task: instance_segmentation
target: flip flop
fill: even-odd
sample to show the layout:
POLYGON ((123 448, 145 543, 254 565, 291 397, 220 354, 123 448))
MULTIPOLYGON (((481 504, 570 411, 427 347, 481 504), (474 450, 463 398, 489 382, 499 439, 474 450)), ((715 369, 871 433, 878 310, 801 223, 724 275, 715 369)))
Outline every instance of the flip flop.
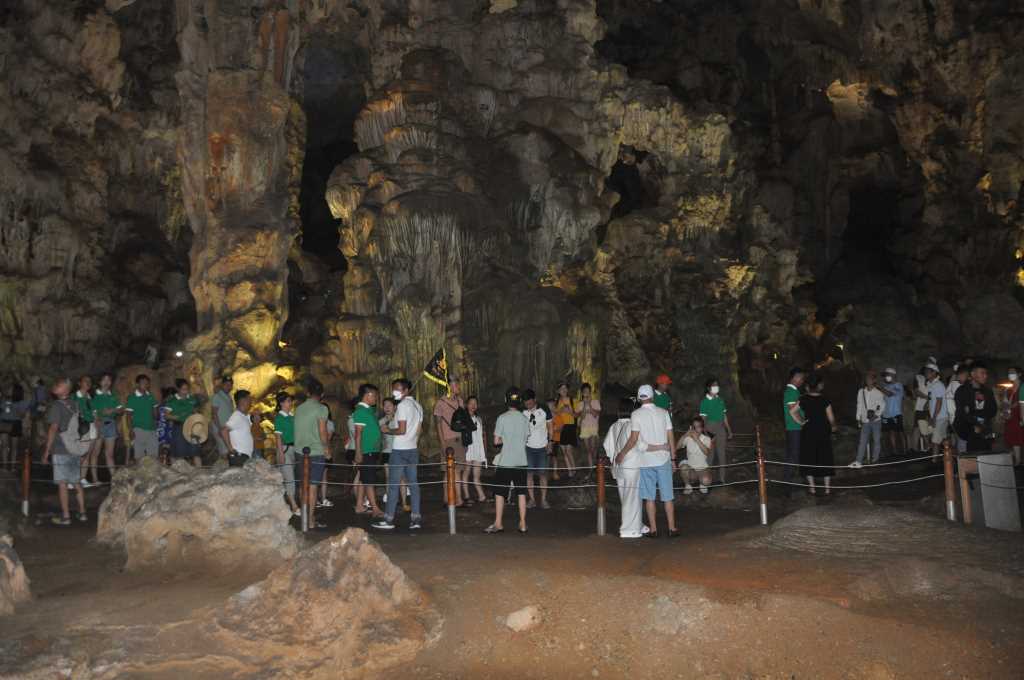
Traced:
POLYGON ((492 524, 483 530, 484 533, 489 534, 495 534, 504 532, 504 528, 497 528, 492 524))

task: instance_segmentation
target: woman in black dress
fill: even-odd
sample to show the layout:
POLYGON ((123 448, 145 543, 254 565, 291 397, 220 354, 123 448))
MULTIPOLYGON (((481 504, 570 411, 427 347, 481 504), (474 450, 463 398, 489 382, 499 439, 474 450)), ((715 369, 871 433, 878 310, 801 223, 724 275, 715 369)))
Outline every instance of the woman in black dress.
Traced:
MULTIPOLYGON (((830 401, 822 395, 824 382, 818 374, 812 374, 807 378, 806 385, 807 391, 800 399, 800 406, 806 418, 806 423, 802 429, 800 444, 800 462, 802 466, 834 466, 831 436, 835 429, 835 419, 830 401)), ((832 470, 828 467, 801 467, 800 474, 808 480, 810 494, 815 494, 815 477, 824 477, 824 494, 830 496, 830 485, 832 470)))

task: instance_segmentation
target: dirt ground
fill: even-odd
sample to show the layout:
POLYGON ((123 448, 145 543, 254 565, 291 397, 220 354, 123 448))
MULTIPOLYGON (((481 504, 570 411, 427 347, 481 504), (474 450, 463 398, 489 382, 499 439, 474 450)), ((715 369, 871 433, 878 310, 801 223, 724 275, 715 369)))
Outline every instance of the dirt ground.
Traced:
MULTIPOLYGON (((441 640, 393 676, 423 678, 613 678, 629 676, 687 678, 1024 678, 1024 615, 1019 600, 981 588, 972 597, 924 597, 908 594, 862 599, 862 583, 898 566, 870 558, 850 561, 756 546, 764 533, 753 510, 718 510, 707 505, 679 510, 683 538, 627 541, 594 535, 594 511, 530 511, 530 533, 480 534, 491 518, 492 504, 458 511, 459 535, 449 536, 438 487, 431 487, 425 498, 426 524, 423 533, 410 534, 402 523, 394 533, 377 537, 386 554, 427 591, 446 620, 441 640), (532 603, 543 611, 543 622, 532 630, 516 634, 503 625, 507 614, 532 603)), ((0 673, 18 677, 18 667, 40 654, 86 655, 112 649, 137 626, 173 623, 240 590, 259 575, 168 572, 124 573, 121 555, 94 544, 95 521, 68 529, 40 525, 18 540, 17 547, 31 579, 35 601, 0 622, 0 673)), ((313 541, 368 521, 353 515, 346 498, 339 496, 336 508, 324 514, 331 528, 309 534, 313 541)), ((91 490, 90 504, 97 507, 104 491, 91 490)), ((45 497, 38 505, 44 512, 54 500, 45 497)), ((132 677, 174 677, 155 672, 132 677)), ((608 527, 618 527, 613 511, 608 527)))

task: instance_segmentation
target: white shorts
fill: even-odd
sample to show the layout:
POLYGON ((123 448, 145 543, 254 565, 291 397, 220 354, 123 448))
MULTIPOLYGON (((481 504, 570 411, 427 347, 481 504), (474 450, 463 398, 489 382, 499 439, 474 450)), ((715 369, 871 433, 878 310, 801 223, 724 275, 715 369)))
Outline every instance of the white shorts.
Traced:
POLYGON ((687 452, 687 457, 681 462, 694 471, 700 471, 708 469, 708 463, 706 455, 702 452, 687 452))
POLYGON ((934 444, 941 444, 947 437, 948 424, 949 424, 947 419, 940 419, 935 422, 935 426, 931 433, 931 442, 934 444))

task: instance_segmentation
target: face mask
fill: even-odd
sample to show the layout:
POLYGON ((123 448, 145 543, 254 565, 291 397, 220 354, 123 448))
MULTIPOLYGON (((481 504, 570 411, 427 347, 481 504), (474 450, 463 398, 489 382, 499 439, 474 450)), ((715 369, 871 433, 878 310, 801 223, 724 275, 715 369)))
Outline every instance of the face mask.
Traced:
POLYGON ((892 376, 887 375, 885 378, 885 382, 887 383, 891 383, 893 380, 892 376))
POLYGON ((719 386, 715 385, 710 388, 710 394, 715 395, 719 394, 720 390, 719 386))
POLYGON ((1011 373, 1009 374, 1008 375, 1008 379, 1015 382, 1018 378, 1018 374, 1016 373, 1011 373))
POLYGON ((397 401, 401 401, 403 397, 403 393, 402 392, 398 390, 394 390, 392 393, 393 398, 397 401))

